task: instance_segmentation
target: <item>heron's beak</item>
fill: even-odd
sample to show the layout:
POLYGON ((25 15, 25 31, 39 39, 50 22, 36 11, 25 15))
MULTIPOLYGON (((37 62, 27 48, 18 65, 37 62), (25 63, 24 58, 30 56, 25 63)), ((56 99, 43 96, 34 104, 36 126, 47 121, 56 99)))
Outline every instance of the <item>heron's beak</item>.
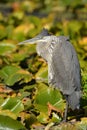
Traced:
POLYGON ((19 45, 26 44, 27 45, 28 44, 32 44, 42 42, 46 41, 45 40, 38 37, 33 38, 28 40, 26 40, 22 42, 18 43, 19 45))
POLYGON ((22 42, 18 43, 19 45, 26 44, 27 45, 28 44, 32 44, 36 43, 37 39, 33 38, 32 39, 26 40, 22 42))

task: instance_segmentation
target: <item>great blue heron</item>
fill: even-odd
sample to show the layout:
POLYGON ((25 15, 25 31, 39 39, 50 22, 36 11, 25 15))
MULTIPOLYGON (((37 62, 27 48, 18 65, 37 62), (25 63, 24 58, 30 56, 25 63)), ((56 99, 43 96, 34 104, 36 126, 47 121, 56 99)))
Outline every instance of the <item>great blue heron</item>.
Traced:
POLYGON ((66 121, 68 106, 68 105, 70 106, 72 110, 77 109, 79 109, 80 104, 81 90, 81 82, 80 67, 77 55, 75 50, 71 43, 69 42, 69 38, 64 36, 55 36, 48 33, 48 30, 44 29, 43 29, 41 33, 34 38, 33 38, 29 40, 24 41, 18 44, 30 44, 37 43, 36 49, 38 54, 44 58, 47 61, 48 65, 48 80, 49 84, 50 84, 56 88, 57 88, 62 92, 66 99, 66 107, 64 116, 64 120, 66 121))

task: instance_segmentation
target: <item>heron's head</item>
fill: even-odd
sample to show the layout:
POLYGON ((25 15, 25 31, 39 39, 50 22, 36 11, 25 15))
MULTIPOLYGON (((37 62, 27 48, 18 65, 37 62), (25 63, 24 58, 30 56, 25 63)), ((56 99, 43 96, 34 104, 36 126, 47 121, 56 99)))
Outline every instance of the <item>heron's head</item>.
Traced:
POLYGON ((24 44, 28 45, 26 44, 32 44, 36 43, 37 44, 36 49, 38 54, 42 56, 43 58, 47 60, 48 55, 51 43, 52 39, 52 36, 54 35, 49 34, 48 31, 49 30, 43 29, 42 32, 33 38, 19 43, 20 45, 24 44))
POLYGON ((49 34, 47 29, 43 29, 40 34, 39 34, 33 38, 19 43, 20 45, 25 44, 32 44, 37 43, 35 44, 46 42, 48 41, 49 43, 50 39, 50 34, 49 34))

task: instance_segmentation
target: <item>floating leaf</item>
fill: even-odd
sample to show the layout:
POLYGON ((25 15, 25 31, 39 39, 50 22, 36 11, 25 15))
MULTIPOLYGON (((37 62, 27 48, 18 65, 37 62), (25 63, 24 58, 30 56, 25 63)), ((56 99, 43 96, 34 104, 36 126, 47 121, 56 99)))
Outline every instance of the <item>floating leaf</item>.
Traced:
POLYGON ((36 109, 40 112, 40 115, 38 117, 39 121, 41 118, 41 121, 45 123, 45 120, 46 122, 49 117, 49 112, 50 114, 49 109, 48 103, 49 105, 50 103, 52 107, 56 109, 55 110, 61 113, 61 116, 63 111, 64 111, 65 104, 59 91, 52 88, 46 86, 45 84, 41 83, 40 83, 38 87, 39 88, 37 92, 37 94, 35 98, 34 104, 36 109))
POLYGON ((42 67, 41 67, 37 73, 36 72, 36 76, 35 74, 37 80, 43 81, 47 83, 48 81, 48 67, 46 66, 42 67))
MULTIPOLYGON (((20 20, 22 20, 24 16, 24 12, 22 11, 17 11, 13 12, 12 16, 20 20)), ((16 7, 17 5, 19 3, 16 3, 16 7)), ((19 7, 21 6, 19 5, 18 5, 19 7)))
POLYGON ((39 18, 35 16, 30 16, 29 18, 30 22, 34 24, 36 26, 38 26, 39 23, 39 27, 41 25, 41 21, 40 18, 39 18))
POLYGON ((22 100, 17 99, 19 98, 13 97, 15 98, 8 97, 1 105, 2 109, 8 109, 12 112, 16 114, 20 113, 19 112, 24 110, 24 107, 21 101, 22 100))
MULTIPOLYGON (((37 52, 36 51, 35 45, 29 45, 27 46, 22 46, 20 47, 21 46, 17 46, 21 48, 19 48, 19 52, 15 53, 12 53, 11 58, 13 62, 19 62, 26 59, 28 57, 30 57, 28 56, 32 54, 37 52)), ((31 56, 31 58, 32 58, 32 57, 31 56)))
POLYGON ((0 25, 0 40, 1 40, 6 37, 7 34, 4 26, 0 25))
POLYGON ((16 54, 12 54, 12 61, 15 62, 19 62, 26 58, 26 53, 21 53, 23 54, 19 53, 14 53, 16 54))
POLYGON ((5 109, 7 110, 2 110, 1 108, 0 113, 0 115, 7 116, 11 117, 13 119, 17 119, 17 115, 9 110, 5 109))
POLYGON ((48 109, 47 104, 49 103, 56 107, 57 108, 63 110, 65 105, 64 100, 63 102, 62 96, 59 91, 50 87, 47 87, 45 84, 41 83, 40 82, 39 87, 37 94, 35 98, 35 102, 33 103, 35 103, 35 107, 40 111, 44 112, 48 112, 48 109), (41 86, 41 90, 40 88, 41 86))
POLYGON ((5 84, 10 85, 8 86, 14 85, 14 84, 22 79, 24 79, 25 82, 27 82, 31 80, 32 79, 32 75, 27 71, 22 69, 21 68, 16 66, 10 66, 12 65, 8 66, 5 67, 0 70, 0 76, 3 80, 4 79, 5 84))
POLYGON ((14 33, 11 38, 14 40, 19 41, 24 41, 25 40, 25 36, 23 32, 17 32, 19 33, 14 33))
POLYGON ((52 120, 53 122, 57 122, 57 123, 61 121, 61 119, 58 115, 58 114, 53 112, 52 115, 52 120))
POLYGON ((55 130, 82 130, 77 128, 79 127, 75 127, 77 126, 73 123, 67 123, 69 122, 65 123, 62 123, 59 125, 54 126, 50 129, 55 130))
POLYGON ((16 49, 16 46, 14 44, 6 43, 0 43, 0 55, 4 55, 8 53, 10 53, 16 49))
POLYGON ((34 25, 31 23, 27 24, 22 24, 18 26, 14 29, 14 34, 17 34, 23 32, 21 33, 27 34, 29 31, 30 30, 34 28, 34 25))
POLYGON ((87 37, 83 37, 80 41, 79 39, 79 44, 85 46, 83 45, 87 45, 87 37))
POLYGON ((18 121, 11 118, 7 116, 0 115, 0 130, 8 130, 6 129, 11 130, 26 130, 26 128, 18 121))
POLYGON ((43 112, 40 112, 39 116, 37 116, 38 121, 41 123, 48 123, 48 115, 43 112))
POLYGON ((76 21, 71 21, 73 22, 69 22, 68 27, 68 29, 72 32, 74 33, 72 34, 76 33, 80 33, 78 31, 81 29, 82 25, 80 22, 76 21))

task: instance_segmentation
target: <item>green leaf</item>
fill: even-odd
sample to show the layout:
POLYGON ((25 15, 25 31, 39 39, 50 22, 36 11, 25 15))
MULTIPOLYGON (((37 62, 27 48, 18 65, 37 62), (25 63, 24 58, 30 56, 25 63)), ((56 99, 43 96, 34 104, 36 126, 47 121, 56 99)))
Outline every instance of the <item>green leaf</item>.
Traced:
POLYGON ((5 27, 0 24, 0 40, 1 40, 7 36, 7 33, 5 27))
POLYGON ((17 11, 13 12, 12 16, 20 20, 22 20, 24 16, 24 12, 22 11, 18 11, 16 12, 17 11))
POLYGON ((0 72, 0 76, 3 80, 4 79, 5 84, 10 85, 8 86, 14 85, 14 84, 22 79, 26 80, 24 81, 26 82, 30 81, 32 79, 32 75, 27 71, 20 68, 19 67, 10 65, 11 66, 7 66, 1 69, 0 72))
POLYGON ((57 122, 57 123, 61 121, 61 118, 59 118, 58 114, 53 112, 52 115, 52 120, 53 122, 57 122))
POLYGON ((34 24, 36 26, 38 26, 39 23, 39 27, 41 25, 41 21, 40 18, 39 18, 35 16, 29 16, 29 18, 30 22, 34 24))
POLYGON ((17 46, 20 47, 19 50, 19 52, 15 53, 12 54, 12 61, 15 62, 19 62, 27 58, 28 57, 30 57, 28 56, 36 52, 35 45, 30 45, 26 46, 17 46))
POLYGON ((13 97, 15 98, 8 97, 1 105, 2 109, 8 109, 12 111, 10 112, 12 112, 16 114, 17 114, 22 111, 24 110, 24 106, 21 101, 22 100, 17 99, 19 98, 13 97))
POLYGON ((80 120, 82 121, 77 124, 79 130, 87 130, 87 117, 84 117, 80 120))
POLYGON ((48 121, 48 115, 43 112, 40 112, 39 116, 37 116, 38 121, 42 123, 47 123, 48 121))
POLYGON ((22 41, 26 40, 25 39, 25 37, 24 33, 20 32, 13 34, 12 37, 13 40, 22 41))
POLYGON ((4 54, 10 53, 17 48, 16 47, 14 44, 6 43, 0 43, 0 55, 6 55, 4 54))
POLYGON ((0 115, 0 130, 26 130, 26 128, 18 121, 11 118, 7 116, 0 115))
POLYGON ((79 130, 87 130, 87 123, 84 123, 82 124, 79 125, 79 130))
POLYGON ((48 108, 47 104, 49 103, 53 105, 55 107, 61 110, 65 110, 64 109, 65 104, 62 98, 62 96, 59 91, 50 87, 47 87, 45 84, 41 83, 40 83, 38 87, 39 87, 37 94, 35 98, 35 102, 33 103, 35 103, 35 107, 40 111, 44 112, 48 112, 48 108))
POLYGON ((11 117, 13 119, 17 119, 17 116, 19 116, 9 110, 8 109, 2 110, 0 107, 0 115, 7 116, 11 117))
POLYGON ((48 66, 44 66, 40 68, 38 72, 37 72, 35 76, 36 76, 36 80, 39 81, 37 80, 42 81, 43 81, 47 83, 48 83, 48 66))
POLYGON ((12 55, 12 61, 15 62, 19 62, 26 58, 26 56, 27 58, 26 53, 20 54, 22 53, 15 53, 13 54, 12 55))
POLYGON ((71 30, 71 33, 76 34, 74 33, 79 33, 80 29, 81 29, 82 25, 80 22, 76 21, 73 21, 69 23, 68 28, 70 32, 71 30))

